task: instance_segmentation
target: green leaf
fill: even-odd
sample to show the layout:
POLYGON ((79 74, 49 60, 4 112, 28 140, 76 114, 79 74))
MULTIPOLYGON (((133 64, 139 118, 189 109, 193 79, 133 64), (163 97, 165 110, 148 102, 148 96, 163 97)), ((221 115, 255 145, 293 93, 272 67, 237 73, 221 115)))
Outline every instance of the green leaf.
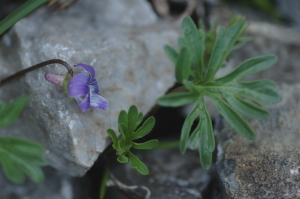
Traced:
POLYGON ((227 83, 234 80, 238 80, 250 74, 256 73, 260 71, 264 70, 270 67, 277 62, 277 57, 274 55, 264 55, 262 56, 256 57, 245 61, 241 64, 234 70, 227 75, 223 77, 216 80, 216 82, 223 84, 227 83))
POLYGON ((130 134, 135 130, 137 126, 136 125, 138 118, 138 110, 136 106, 134 105, 133 105, 129 108, 128 115, 128 133, 130 134))
POLYGON ((180 140, 180 150, 181 154, 184 154, 186 150, 187 142, 188 144, 188 139, 190 132, 192 126, 198 114, 198 106, 197 104, 189 114, 185 120, 182 128, 180 140))
POLYGON ((107 129, 107 133, 111 138, 113 142, 113 143, 117 143, 119 140, 119 139, 116 135, 115 131, 111 129, 107 129))
POLYGON ((178 38, 178 45, 180 50, 187 47, 186 46, 186 45, 184 37, 180 36, 178 38))
POLYGON ((241 135, 251 140, 255 138, 255 134, 253 130, 245 120, 232 108, 221 99, 218 97, 217 97, 212 98, 212 99, 217 109, 220 113, 233 129, 234 129, 241 135))
POLYGON ((198 125, 197 123, 197 125, 193 132, 191 134, 189 141, 189 146, 191 149, 195 149, 198 143, 200 137, 202 125, 201 127, 201 118, 202 118, 200 114, 198 125))
POLYGON ((28 0, 21 6, 12 13, 5 18, 5 19, 0 22, 0 35, 17 22, 35 9, 41 5, 47 2, 47 0, 28 0))
POLYGON ((17 98, 8 104, 3 104, 1 105, 0 114, 0 129, 8 125, 14 121, 20 114, 25 107, 28 101, 28 97, 24 96, 22 96, 17 98))
MULTIPOLYGON (((211 119, 206 107, 204 97, 203 97, 199 99, 199 103, 201 108, 201 122, 202 130, 201 134, 205 133, 208 141, 207 143, 209 152, 213 152, 215 148, 214 131, 213 133, 212 123, 211 119)), ((201 140, 201 137, 200 138, 201 140)))
POLYGON ((191 92, 176 92, 178 93, 174 93, 168 94, 159 98, 158 97, 157 103, 162 106, 171 107, 177 107, 193 103, 194 102, 198 99, 198 94, 195 94, 191 92))
POLYGON ((42 171, 40 167, 45 165, 45 161, 42 155, 44 151, 42 146, 39 144, 22 138, 10 137, 0 137, 0 162, 2 166, 3 170, 5 174, 9 179, 15 183, 20 184, 24 182, 24 177, 23 173, 29 176, 34 182, 39 183, 44 180, 44 176, 42 171))
POLYGON ((120 123, 127 125, 128 125, 128 116, 126 112, 127 111, 122 110, 119 114, 118 120, 118 124, 122 124, 120 123))
POLYGON ((204 49, 205 39, 205 35, 203 31, 201 30, 199 31, 196 26, 191 17, 185 17, 183 20, 182 24, 183 28, 185 42, 190 54, 192 58, 193 67, 195 71, 195 76, 198 80, 202 80, 202 73, 204 65, 203 62, 204 49))
POLYGON ((119 128, 119 131, 122 135, 124 139, 126 139, 127 125, 123 124, 124 123, 119 123, 118 128, 119 126, 118 130, 119 128))
POLYGON ((142 121, 143 119, 143 114, 141 111, 138 115, 135 126, 138 127, 142 121))
POLYGON ((149 170, 148 169, 145 165, 145 164, 140 161, 135 155, 130 152, 128 152, 128 153, 130 160, 130 166, 135 169, 140 173, 143 175, 147 175, 149 174, 149 170))
POLYGON ((267 79, 260 79, 262 80, 257 80, 246 82, 239 82, 238 84, 240 88, 254 90, 268 89, 272 89, 272 90, 276 88, 276 83, 274 81, 267 79))
POLYGON ((159 142, 157 141, 159 140, 154 139, 156 140, 150 140, 146 142, 142 143, 136 143, 132 142, 132 147, 136 149, 145 150, 150 150, 157 147, 159 142))
POLYGON ((233 95, 230 95, 226 96, 226 99, 230 105, 242 114, 251 118, 261 119, 265 119, 269 118, 270 115, 268 111, 254 104, 249 102, 242 99, 237 96, 233 95))
POLYGON ((149 117, 137 131, 133 133, 131 137, 129 138, 132 140, 133 140, 144 137, 146 135, 151 131, 155 124, 155 119, 152 115, 151 117, 149 117))
POLYGON ((234 44, 241 33, 243 28, 243 23, 239 22, 231 26, 226 32, 223 27, 220 30, 217 36, 208 65, 208 69, 205 77, 205 81, 208 81, 213 79, 215 74, 220 68, 223 64, 226 58, 231 51, 234 45, 234 44))
POLYGON ((128 157, 127 157, 124 155, 120 155, 120 157, 119 155, 117 159, 119 161, 117 162, 124 163, 128 162, 128 157))
POLYGON ((181 48, 179 56, 176 62, 175 69, 175 77, 178 82, 182 83, 184 81, 182 80, 187 80, 189 77, 190 71, 191 69, 190 56, 187 49, 185 48, 181 48))
POLYGON ((106 185, 106 184, 110 177, 110 175, 107 169, 105 169, 103 173, 103 177, 102 178, 100 187, 100 191, 99 195, 100 199, 104 199, 106 191, 107 186, 106 185))
POLYGON ((265 104, 266 105, 274 103, 277 103, 281 101, 281 97, 277 92, 272 89, 258 88, 248 89, 247 85, 245 88, 245 84, 241 83, 238 84, 238 85, 240 89, 235 93, 241 96, 249 98, 261 104, 265 104))
POLYGON ((176 64, 177 59, 179 55, 179 53, 172 47, 168 45, 165 45, 164 47, 164 51, 165 53, 172 62, 174 64, 176 64))

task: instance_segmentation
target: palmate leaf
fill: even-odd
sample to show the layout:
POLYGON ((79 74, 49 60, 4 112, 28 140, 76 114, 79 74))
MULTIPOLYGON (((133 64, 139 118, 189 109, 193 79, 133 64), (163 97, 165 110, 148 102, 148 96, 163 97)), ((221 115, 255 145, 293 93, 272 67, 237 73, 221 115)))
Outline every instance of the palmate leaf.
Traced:
POLYGON ((121 163, 126 163, 130 159, 130 166, 135 169, 143 175, 147 175, 149 172, 147 168, 130 150, 132 148, 143 150, 149 150, 155 148, 158 144, 158 140, 152 140, 142 143, 137 143, 132 141, 143 137, 150 133, 153 128, 155 124, 155 118, 151 116, 138 128, 137 128, 141 123, 143 119, 143 113, 141 112, 139 113, 136 106, 132 105, 127 112, 123 110, 120 112, 118 120, 118 129, 122 137, 117 137, 117 136, 114 130, 110 129, 107 130, 107 134, 111 137, 113 143, 112 147, 115 149, 118 156, 117 160, 121 163))
POLYGON ((34 182, 39 183, 43 181, 44 177, 43 173, 40 167, 45 165, 45 161, 42 156, 44 149, 40 144, 22 138, 10 137, 0 137, 0 162, 5 175, 13 182, 17 184, 20 184, 24 182, 24 174, 28 175, 34 182))
POLYGON ((223 64, 235 44, 241 33, 245 28, 245 23, 242 21, 234 24, 227 30, 221 28, 217 35, 210 57, 208 63, 207 69, 201 64, 197 65, 203 68, 195 71, 195 62, 203 62, 203 56, 202 52, 203 46, 203 37, 195 32, 196 29, 190 18, 186 18, 183 22, 184 32, 184 37, 179 37, 178 42, 181 50, 179 53, 171 47, 167 47, 168 55, 178 68, 182 70, 191 64, 189 71, 195 73, 186 78, 186 73, 180 73, 181 77, 180 81, 183 85, 183 88, 178 88, 157 100, 158 104, 163 106, 176 107, 189 104, 195 102, 195 107, 188 115, 183 125, 180 142, 180 152, 184 153, 188 144, 193 150, 199 144, 200 161, 203 168, 208 169, 212 162, 212 153, 215 147, 214 137, 211 119, 206 109, 204 96, 211 98, 220 113, 233 129, 234 129, 241 135, 249 139, 255 139, 255 132, 241 115, 257 119, 265 119, 269 117, 269 112, 260 106, 262 104, 270 104, 279 102, 281 99, 280 95, 275 91, 276 85, 273 81, 264 79, 245 82, 239 81, 244 77, 266 69, 273 65, 277 61, 277 57, 273 55, 265 55, 256 57, 245 61, 238 66, 235 70, 221 78, 214 80, 214 76, 223 64), (191 128, 199 115, 199 120, 195 129, 191 133, 191 128), (197 72, 203 71, 204 78, 202 81, 197 72), (188 55, 190 58, 185 58, 186 61, 179 59, 188 55), (181 49, 188 49, 188 54, 181 49), (185 33, 192 32, 189 36, 185 33), (194 56, 199 54, 201 58, 194 56))

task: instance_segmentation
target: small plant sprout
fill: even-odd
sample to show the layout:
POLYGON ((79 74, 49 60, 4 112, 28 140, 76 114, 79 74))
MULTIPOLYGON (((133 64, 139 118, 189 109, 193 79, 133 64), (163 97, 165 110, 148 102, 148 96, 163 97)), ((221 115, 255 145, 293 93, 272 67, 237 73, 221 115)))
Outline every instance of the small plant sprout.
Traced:
POLYGON ((133 105, 129 109, 128 114, 126 111, 122 110, 119 115, 118 122, 118 129, 121 135, 122 136, 118 137, 117 136, 114 130, 110 129, 107 130, 108 135, 110 136, 113 142, 113 147, 116 151, 118 157, 117 159, 120 163, 124 163, 128 162, 128 157, 130 160, 130 166, 136 170, 143 175, 149 174, 148 168, 130 151, 131 148, 143 150, 149 150, 155 148, 158 144, 158 140, 150 140, 146 142, 142 143, 137 143, 132 141, 141 138, 147 135, 151 131, 154 126, 155 122, 155 118, 151 116, 138 128, 137 128, 142 121, 143 117, 143 113, 141 111, 139 114, 137 107, 133 105))
POLYGON ((45 79, 50 82, 56 85, 64 88, 69 97, 74 98, 77 102, 79 107, 83 112, 87 112, 90 108, 94 108, 104 110, 106 110, 108 106, 108 102, 103 97, 99 95, 99 90, 97 82, 95 78, 95 69, 91 66, 84 64, 75 64, 74 67, 78 66, 83 69, 82 73, 75 74, 74 76, 70 72, 65 76, 50 72, 45 73, 45 79))
POLYGON ((282 98, 275 90, 276 85, 273 81, 265 79, 250 81, 239 81, 246 76, 267 69, 277 62, 277 57, 273 55, 266 55, 255 57, 245 61, 238 66, 230 73, 218 79, 214 79, 215 74, 222 66, 229 53, 233 50, 235 44, 245 27, 243 21, 236 22, 227 30, 221 28, 217 34, 211 54, 208 61, 204 63, 204 57, 206 49, 205 42, 206 33, 202 30, 198 30, 196 26, 190 17, 186 17, 183 21, 183 36, 179 37, 178 41, 179 47, 179 52, 170 46, 165 47, 165 52, 170 59, 175 65, 175 75, 177 82, 181 83, 183 86, 164 96, 159 98, 157 102, 160 106, 177 107, 189 104, 195 102, 195 106, 186 118, 182 128, 180 142, 180 151, 184 155, 189 141, 190 148, 194 149, 199 142, 199 152, 201 165, 205 169, 209 169, 212 162, 212 152, 214 151, 215 145, 212 122, 207 110, 204 98, 205 95, 212 100, 219 112, 234 130, 241 135, 249 139, 255 139, 255 132, 240 114, 257 119, 267 119, 269 116, 269 112, 258 105, 266 105, 279 102, 282 98), (198 115, 200 119, 196 127, 191 133, 191 128, 198 115))

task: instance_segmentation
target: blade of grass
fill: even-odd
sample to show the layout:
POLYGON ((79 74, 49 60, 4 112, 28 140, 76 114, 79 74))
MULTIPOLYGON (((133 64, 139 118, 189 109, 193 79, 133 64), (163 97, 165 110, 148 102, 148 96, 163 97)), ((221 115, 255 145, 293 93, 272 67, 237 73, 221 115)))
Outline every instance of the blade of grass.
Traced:
POLYGON ((37 8, 43 4, 47 2, 47 0, 29 0, 26 2, 16 10, 0 22, 0 35, 12 26, 21 19, 37 8))

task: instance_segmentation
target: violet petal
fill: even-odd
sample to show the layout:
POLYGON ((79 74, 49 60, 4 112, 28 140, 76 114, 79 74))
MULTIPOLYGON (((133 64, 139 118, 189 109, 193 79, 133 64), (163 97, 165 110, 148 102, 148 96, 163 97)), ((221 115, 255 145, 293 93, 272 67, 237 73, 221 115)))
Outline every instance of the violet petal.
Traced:
POLYGON ((79 107, 81 110, 81 111, 86 112, 90 109, 90 96, 88 93, 83 100, 78 99, 80 98, 75 98, 77 102, 79 107))
POLYGON ((87 71, 87 73, 88 71, 90 75, 92 80, 95 78, 95 71, 93 67, 85 64, 79 63, 74 65, 75 67, 78 66, 87 71))
POLYGON ((99 95, 92 93, 90 93, 90 106, 97 109, 106 110, 108 106, 108 104, 107 100, 99 95))
POLYGON ((75 75, 74 75, 71 79, 68 84, 68 91, 69 97, 74 97, 85 96, 89 91, 88 83, 90 79, 90 77, 86 74, 80 73, 75 75))
POLYGON ((99 92, 99 90, 98 85, 96 80, 95 80, 89 84, 91 86, 89 86, 92 93, 98 94, 99 92))

